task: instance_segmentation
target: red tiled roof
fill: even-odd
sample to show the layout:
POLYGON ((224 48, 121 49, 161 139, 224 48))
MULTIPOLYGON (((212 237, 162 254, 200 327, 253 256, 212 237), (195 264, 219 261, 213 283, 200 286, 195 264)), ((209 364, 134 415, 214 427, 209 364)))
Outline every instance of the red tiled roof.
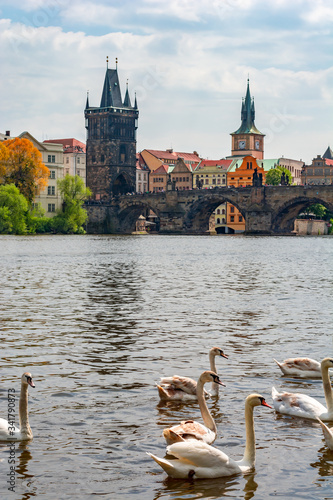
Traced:
POLYGON ((148 152, 157 158, 163 160, 167 159, 176 161, 178 157, 182 158, 186 161, 193 161, 198 163, 200 160, 199 156, 195 154, 191 153, 178 152, 174 152, 158 150, 146 149, 148 152))
POLYGON ((325 164, 329 166, 333 166, 333 159, 325 159, 325 164))
POLYGON ((76 138, 64 138, 66 139, 62 139, 46 140, 42 142, 47 143, 51 143, 62 144, 63 146, 64 153, 69 153, 78 152, 85 153, 86 151, 86 145, 80 141, 75 139, 76 138))
POLYGON ((233 161, 233 159, 222 159, 220 160, 202 160, 198 166, 197 165, 197 170, 204 167, 212 167, 217 166, 222 167, 223 170, 227 170, 233 161))
POLYGON ((152 172, 151 173, 150 175, 153 175, 158 173, 162 174, 166 174, 168 171, 169 165, 166 165, 164 164, 162 165, 152 172))

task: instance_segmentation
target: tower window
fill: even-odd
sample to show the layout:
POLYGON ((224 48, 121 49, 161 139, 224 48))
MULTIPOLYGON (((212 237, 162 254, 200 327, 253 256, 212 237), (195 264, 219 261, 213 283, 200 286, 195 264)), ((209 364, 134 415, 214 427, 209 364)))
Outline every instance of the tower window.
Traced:
POLYGON ((122 163, 126 162, 126 147, 125 145, 121 145, 120 148, 120 163, 122 163))

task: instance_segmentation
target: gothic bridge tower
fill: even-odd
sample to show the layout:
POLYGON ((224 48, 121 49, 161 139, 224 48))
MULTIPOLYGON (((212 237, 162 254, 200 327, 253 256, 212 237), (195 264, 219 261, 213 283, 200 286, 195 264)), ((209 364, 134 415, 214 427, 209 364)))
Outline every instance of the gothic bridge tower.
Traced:
POLYGON ((122 194, 135 191, 136 181, 136 134, 139 111, 138 110, 136 96, 134 106, 131 103, 127 83, 124 101, 122 101, 117 69, 117 58, 115 69, 109 69, 107 57, 107 66, 100 106, 91 108, 88 95, 85 110, 85 125, 87 132, 86 157, 87 186, 92 190, 94 200, 109 201, 113 195, 122 194))
POLYGON ((243 97, 241 115, 241 124, 238 130, 232 133, 232 156, 242 156, 251 155, 258 159, 264 159, 264 140, 265 134, 261 133, 256 127, 254 122, 255 118, 255 114, 254 101, 251 97, 249 85, 249 79, 247 82, 247 90, 245 100, 243 97))

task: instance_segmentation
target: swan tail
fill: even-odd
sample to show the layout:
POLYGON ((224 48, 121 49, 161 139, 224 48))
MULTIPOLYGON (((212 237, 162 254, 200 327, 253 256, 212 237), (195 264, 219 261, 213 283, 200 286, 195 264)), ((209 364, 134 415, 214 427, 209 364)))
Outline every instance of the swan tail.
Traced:
POLYGON ((279 367, 281 369, 282 369, 281 365, 277 360, 273 358, 273 359, 279 367))
POLYGON ((174 467, 168 460, 160 458, 148 452, 147 451, 147 455, 151 457, 159 466, 163 468, 163 469, 168 475, 172 475, 173 470, 174 472, 174 467))
POLYGON ((182 438, 182 437, 170 429, 165 429, 163 432, 163 436, 165 439, 168 445, 169 445, 173 444, 177 442, 182 442, 186 440, 182 438))
POLYGON ((160 399, 164 400, 169 399, 169 396, 167 392, 164 388, 157 384, 156 384, 159 394, 160 399))
POLYGON ((327 446, 331 449, 333 449, 333 432, 322 422, 320 418, 317 417, 317 420, 320 425, 321 425, 323 433, 327 446))
POLYGON ((272 390, 272 398, 275 399, 279 394, 275 387, 273 385, 272 390))

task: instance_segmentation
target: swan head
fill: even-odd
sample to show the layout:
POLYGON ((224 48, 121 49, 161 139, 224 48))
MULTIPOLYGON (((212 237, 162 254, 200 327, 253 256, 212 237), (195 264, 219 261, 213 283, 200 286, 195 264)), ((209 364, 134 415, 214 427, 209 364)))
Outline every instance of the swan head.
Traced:
POLYGON ((269 408, 273 408, 266 402, 264 397, 258 394, 252 394, 246 397, 246 404, 252 406, 252 407, 257 406, 265 406, 269 408))
POLYGON ((228 359, 228 355, 225 354, 221 348, 217 347, 213 347, 210 351, 214 356, 220 356, 225 358, 228 359))
POLYGON ((221 382, 221 381, 218 375, 212 371, 206 371, 201 374, 199 379, 204 383, 210 382, 214 382, 220 385, 225 387, 225 384, 221 382))
POLYGON ((21 380, 21 381, 23 385, 28 385, 32 387, 33 388, 35 388, 35 385, 32 379, 32 377, 31 373, 27 372, 26 372, 22 375, 21 380))
POLYGON ((321 363, 321 367, 324 368, 333 368, 333 359, 328 357, 326 358, 324 358, 321 363))

